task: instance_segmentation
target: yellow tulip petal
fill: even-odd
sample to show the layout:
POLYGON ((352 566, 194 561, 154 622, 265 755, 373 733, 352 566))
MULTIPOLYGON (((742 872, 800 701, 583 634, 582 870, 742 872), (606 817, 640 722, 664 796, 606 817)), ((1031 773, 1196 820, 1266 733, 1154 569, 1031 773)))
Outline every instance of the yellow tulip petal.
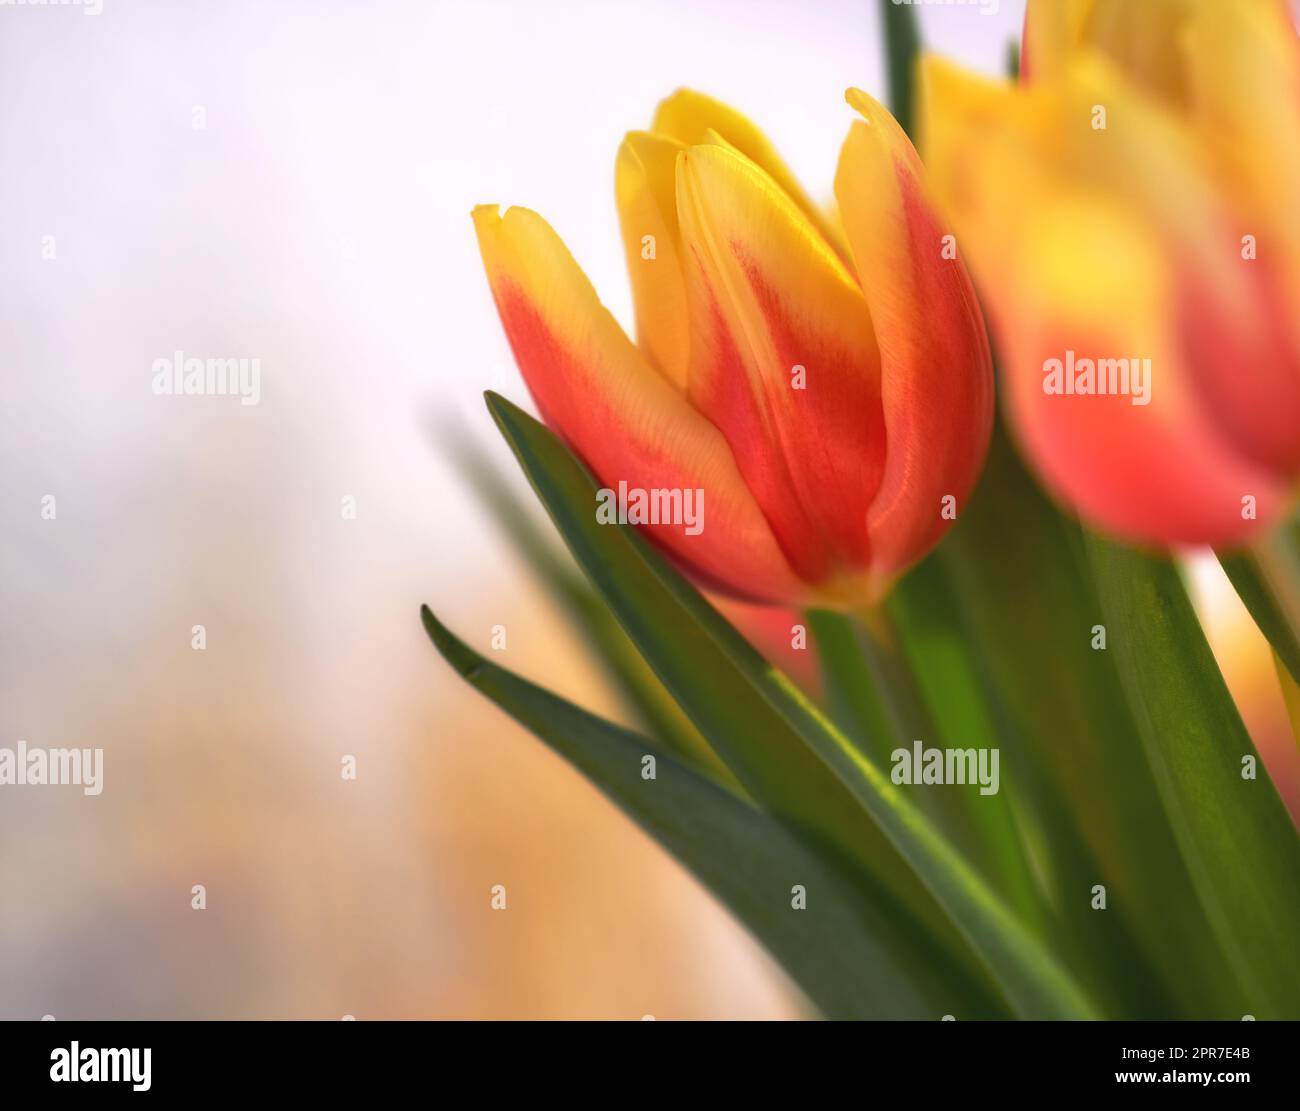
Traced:
POLYGON ((1060 70, 1080 43, 1084 24, 1094 0, 1029 0, 1026 9, 1021 61, 1021 77, 1027 81, 1049 79, 1060 70))
POLYGON ((1157 0, 1092 0, 1081 29, 1081 46, 1098 51, 1118 67, 1125 77, 1149 95, 1176 107, 1187 102, 1188 76, 1185 58, 1180 47, 1185 27, 1198 8, 1250 6, 1232 0, 1226 5, 1217 0, 1157 0))
POLYGON ((685 389, 689 357, 689 315, 679 250, 679 236, 675 192, 676 159, 682 147, 680 142, 642 132, 629 132, 619 150, 616 166, 616 197, 635 307, 638 343, 654 364, 680 389, 685 389))
POLYGON ((884 445, 879 393, 879 366, 869 312, 856 280, 799 207, 762 169, 736 151, 718 146, 696 146, 680 155, 677 194, 693 326, 690 397, 726 435, 745 480, 756 496, 792 564, 807 581, 819 582, 845 569, 859 569, 867 563, 866 510, 880 482, 884 445))
POLYGON ((1300 39, 1280 3, 1249 4, 1206 4, 1189 21, 1182 41, 1190 70, 1190 103, 1193 125, 1208 144, 1225 144, 1231 170, 1244 176, 1243 184, 1257 194, 1251 200, 1270 211, 1285 215, 1285 230, 1300 237, 1300 225, 1293 213, 1300 190, 1300 39))
MULTIPOLYGON (((1238 234, 1254 236, 1257 268, 1270 271, 1282 288, 1279 304, 1290 307, 1300 304, 1300 221, 1295 214, 1300 191, 1300 41, 1282 1, 1258 4, 1206 4, 1189 21, 1184 41, 1191 74, 1191 122, 1218 163, 1226 192, 1239 221, 1238 234)), ((1300 313, 1289 307, 1285 314, 1291 325, 1293 361, 1300 367, 1300 313)))
POLYGON ((1088 50, 1106 58, 1147 94, 1175 106, 1186 102, 1189 75, 1181 45, 1186 24, 1199 10, 1212 7, 1243 7, 1253 5, 1257 0, 1227 0, 1093 0, 1030 0, 1026 10, 1022 70, 1027 82, 1054 81, 1073 60, 1088 50))
POLYGON ((713 134, 721 136, 726 144, 762 168, 795 203, 834 248, 843 254, 844 244, 841 232, 827 213, 812 200, 762 130, 739 111, 714 98, 683 87, 658 104, 652 127, 653 132, 675 139, 688 146, 711 143, 713 134))
POLYGON ((982 466, 993 421, 993 372, 983 318, 964 265, 927 192, 919 159, 902 129, 883 107, 860 90, 850 90, 846 98, 865 118, 853 126, 843 148, 836 180, 836 191, 859 279, 867 299, 880 352, 882 401, 888 447, 883 480, 868 517, 874 570, 883 585, 907 568, 937 541, 951 519, 940 512, 946 496, 963 506, 982 466))

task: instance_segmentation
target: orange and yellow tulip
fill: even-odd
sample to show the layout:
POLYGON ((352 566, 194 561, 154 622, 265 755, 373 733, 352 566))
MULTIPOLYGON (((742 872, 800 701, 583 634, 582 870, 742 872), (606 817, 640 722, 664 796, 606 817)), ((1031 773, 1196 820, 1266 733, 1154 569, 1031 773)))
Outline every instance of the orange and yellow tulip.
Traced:
POLYGON ((854 90, 848 97, 860 114, 843 146, 835 185, 841 218, 823 212, 809 199, 761 131, 737 112, 712 99, 684 89, 660 104, 651 131, 629 133, 617 154, 616 193, 634 296, 638 343, 630 342, 548 223, 530 210, 481 205, 473 215, 489 282, 510 344, 542 417, 609 488, 702 490, 707 510, 702 530, 669 520, 645 526, 656 543, 703 581, 740 597, 776 603, 852 606, 880 598, 892 581, 936 543, 978 477, 992 422, 992 373, 983 320, 963 265, 945 246, 945 229, 929 201, 916 152, 894 120, 871 98, 854 90))
POLYGON ((1029 0, 1020 84, 981 80, 935 58, 924 63, 922 144, 934 189, 956 226, 999 343, 1006 401, 1022 443, 1051 488, 1091 523, 1131 539, 1165 545, 1235 545, 1251 541, 1291 502, 1300 470, 1300 60, 1296 34, 1283 0, 1029 0), (1145 398, 1123 389, 1121 359, 1149 369, 1145 398), (1077 368, 1074 381, 1062 379, 1066 363, 1077 368))

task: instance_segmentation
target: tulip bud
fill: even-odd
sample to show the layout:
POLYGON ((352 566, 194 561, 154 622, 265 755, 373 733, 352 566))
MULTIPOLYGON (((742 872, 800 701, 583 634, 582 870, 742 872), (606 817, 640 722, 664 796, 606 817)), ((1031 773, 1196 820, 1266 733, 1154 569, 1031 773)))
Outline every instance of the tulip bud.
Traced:
POLYGON ((481 207, 473 214, 489 279, 513 351, 544 420, 575 450, 606 489, 633 497, 642 490, 652 511, 625 516, 706 583, 740 597, 775 603, 850 607, 879 599, 892 581, 936 543, 975 483, 991 427, 992 373, 982 319, 961 260, 927 195, 917 154, 892 118, 864 93, 849 93, 861 115, 844 146, 835 185, 843 225, 812 203, 760 130, 733 110, 697 93, 682 90, 661 104, 650 132, 630 132, 616 159, 616 192, 636 311, 637 344, 629 342, 548 224, 528 210, 481 207), (707 508, 702 528, 657 508, 692 505, 695 492, 707 508))

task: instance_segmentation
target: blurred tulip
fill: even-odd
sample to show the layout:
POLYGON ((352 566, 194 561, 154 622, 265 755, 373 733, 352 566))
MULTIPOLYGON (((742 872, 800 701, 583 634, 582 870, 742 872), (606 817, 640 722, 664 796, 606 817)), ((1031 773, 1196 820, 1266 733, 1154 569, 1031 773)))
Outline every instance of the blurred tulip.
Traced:
POLYGON ((651 538, 702 580, 738 596, 767 602, 851 606, 880 598, 893 580, 935 544, 978 477, 991 425, 992 373, 983 321, 963 265, 944 244, 945 231, 927 197, 915 151, 895 121, 872 98, 853 90, 848 100, 861 113, 844 144, 835 184, 843 223, 815 207, 760 130, 720 102, 683 89, 660 104, 651 132, 630 132, 617 154, 616 190, 635 303, 638 346, 628 340, 552 229, 531 210, 481 205, 473 214, 490 284, 515 356, 543 418, 610 489, 704 491, 704 528, 692 530, 680 520, 646 525, 651 538))
POLYGON ((1029 0, 1021 85, 984 81, 933 58, 923 65, 923 145, 933 186, 958 230, 1000 345, 1008 404, 1022 442, 1050 486, 1093 524, 1136 540, 1166 544, 1232 545, 1250 541, 1288 505, 1300 472, 1300 295, 1300 49, 1283 0, 1246 3, 1200 0, 1029 0))

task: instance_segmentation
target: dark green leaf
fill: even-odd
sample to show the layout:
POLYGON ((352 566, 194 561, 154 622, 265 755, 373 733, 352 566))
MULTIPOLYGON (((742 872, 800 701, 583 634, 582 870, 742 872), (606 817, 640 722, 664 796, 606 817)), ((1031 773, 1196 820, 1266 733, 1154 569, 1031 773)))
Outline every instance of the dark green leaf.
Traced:
POLYGON ((1300 837, 1264 768, 1226 688, 1176 570, 1171 564, 1096 538, 1088 538, 1088 552, 1096 571, 1110 642, 1170 822, 1212 926, 1244 989, 1243 1009, 1262 1018, 1300 1018, 1300 964, 1294 952, 1300 933, 1300 837), (1256 778, 1243 777, 1243 759, 1253 759, 1256 778))
POLYGON ((953 586, 951 612, 960 615, 959 635, 984 683, 988 701, 984 712, 1002 741, 1004 790, 1015 805, 1022 842, 1035 860, 1055 913, 1055 944, 1111 1012, 1119 1017, 1189 1017, 1230 1014, 1242 996, 1221 954, 1164 813, 1112 652, 1093 649, 1094 627, 1106 623, 1078 524, 1062 516, 1034 484, 1000 426, 995 433, 981 484, 950 535, 930 559, 941 563, 953 586), (1107 910, 1093 910, 1093 887, 1106 887, 1107 910))
MULTIPOLYGON (((905 665, 894 689, 912 684, 915 698, 922 708, 915 739, 936 747, 990 749, 1003 750, 1002 733, 978 658, 978 643, 961 624, 961 599, 951 583, 943 561, 937 558, 925 561, 895 587, 887 603, 890 630, 905 665)), ((928 791, 931 812, 952 841, 966 848, 966 855, 1027 926, 1042 936, 1046 934, 1046 911, 1013 807, 1020 796, 1015 783, 1001 779, 997 792, 986 796, 978 790, 953 790, 945 786, 920 787, 923 801, 928 791)))
POLYGON ((880 0, 885 37, 890 111, 905 132, 914 137, 915 113, 915 72, 920 46, 920 39, 916 15, 912 5, 895 3, 890 0, 880 0))

